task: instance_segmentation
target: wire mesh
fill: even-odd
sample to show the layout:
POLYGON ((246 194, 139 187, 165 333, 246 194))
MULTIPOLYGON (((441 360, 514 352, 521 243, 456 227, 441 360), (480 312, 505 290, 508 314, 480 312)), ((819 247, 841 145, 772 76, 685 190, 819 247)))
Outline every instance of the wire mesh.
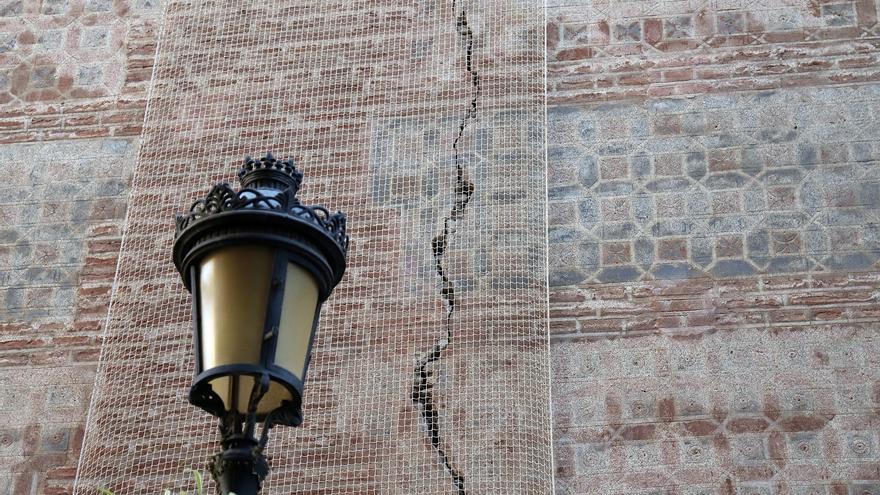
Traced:
POLYGON ((347 212, 351 243, 347 275, 325 305, 306 389, 303 427, 273 429, 267 453, 272 468, 264 493, 355 493, 544 494, 552 491, 546 303, 544 6, 535 0, 314 2, 217 0, 168 2, 165 9, 144 133, 133 183, 126 230, 77 479, 76 494, 107 486, 118 494, 147 493, 183 486, 186 468, 203 468, 218 447, 215 421, 185 402, 193 371, 189 298, 170 261, 174 217, 218 181, 231 180, 243 156, 270 151, 281 158, 293 157, 304 172, 303 201, 347 212))

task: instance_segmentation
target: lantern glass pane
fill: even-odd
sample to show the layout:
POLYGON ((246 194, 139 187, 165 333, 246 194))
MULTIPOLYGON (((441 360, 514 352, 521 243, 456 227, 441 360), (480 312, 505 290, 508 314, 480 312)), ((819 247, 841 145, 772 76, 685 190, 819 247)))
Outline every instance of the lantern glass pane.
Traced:
POLYGON ((276 351, 275 364, 284 368, 301 379, 304 377, 309 345, 317 311, 319 292, 318 284, 310 273, 298 265, 289 262, 287 269, 286 282, 279 328, 279 336, 276 351))
MULTIPOLYGON (((200 346, 202 365, 205 370, 218 366, 233 364, 259 364, 271 282, 274 252, 271 248, 259 246, 232 246, 219 249, 205 256, 199 267, 200 325, 200 346)), ((218 379, 211 384, 214 390, 228 406, 232 382, 228 379, 218 379)))
MULTIPOLYGON (((216 390, 224 386, 223 390, 231 390, 230 386, 233 381, 237 379, 239 384, 235 406, 238 412, 243 415, 247 413, 247 409, 255 381, 253 376, 224 377, 218 378, 212 381, 212 387, 216 390)), ((293 401, 293 396, 289 389, 282 384, 272 381, 267 392, 261 399, 258 404, 257 411, 258 418, 261 419, 273 410, 281 406, 283 401, 293 401)), ((232 406, 228 402, 229 393, 227 392, 223 397, 228 410, 232 410, 232 406)))

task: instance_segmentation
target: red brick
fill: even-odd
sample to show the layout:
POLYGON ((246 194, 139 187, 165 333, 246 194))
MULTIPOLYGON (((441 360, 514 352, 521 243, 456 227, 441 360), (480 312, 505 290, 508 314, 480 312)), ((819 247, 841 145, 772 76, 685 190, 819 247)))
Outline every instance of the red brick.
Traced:
POLYGON ((643 28, 644 32, 643 37, 646 42, 650 44, 655 45, 661 41, 663 33, 662 20, 654 18, 645 19, 643 23, 643 28))
POLYGON ((579 47, 577 48, 572 48, 559 51, 555 55, 555 60, 560 61, 568 61, 585 60, 591 58, 592 50, 588 47, 579 47))
POLYGON ((47 479, 74 479, 76 474, 76 466, 64 466, 50 469, 46 474, 47 479))
POLYGON ((549 294, 549 300, 551 304, 558 303, 569 303, 582 302, 586 300, 584 294, 578 291, 553 289, 549 294))
POLYGON ((0 340, 0 350, 11 350, 41 347, 45 345, 46 341, 42 339, 22 339, 18 340, 0 340))
POLYGON ((663 80, 668 82, 672 82, 685 81, 690 80, 694 78, 694 70, 687 68, 684 69, 670 70, 663 71, 663 80))
POLYGON ((644 424, 642 425, 635 425, 622 427, 619 432, 620 438, 627 441, 646 440, 650 440, 655 438, 656 425, 652 424, 644 424))
POLYGON ((797 416, 785 417, 777 422, 780 427, 785 431, 793 432, 814 431, 822 429, 833 417, 815 415, 813 416, 805 416, 797 416))
POLYGON ((670 398, 665 398, 658 401, 657 406, 657 414, 658 418, 662 421, 667 422, 671 421, 675 416, 675 409, 674 400, 670 398))
POLYGON ((580 332, 585 333, 608 332, 623 332, 624 326, 628 321, 627 319, 615 318, 602 318, 600 319, 582 319, 578 321, 580 332))
POLYGON ((578 318, 596 316, 596 312, 594 309, 587 307, 577 307, 573 308, 551 308, 550 315, 551 321, 560 318, 578 318))
POLYGON ((836 304, 848 304, 862 302, 870 302, 874 301, 874 292, 870 291, 824 291, 822 292, 813 292, 805 294, 793 294, 789 296, 789 304, 793 306, 800 305, 811 305, 809 306, 836 304))
POLYGON ((728 421, 725 426, 729 432, 738 434, 741 433, 757 433, 765 431, 769 427, 769 423, 764 418, 736 418, 728 421))
POLYGON ((568 334, 577 332, 578 328, 577 322, 574 320, 551 320, 549 324, 550 334, 568 334))
POLYGON ((680 423, 688 434, 696 436, 707 436, 713 434, 718 430, 719 426, 717 423, 707 420, 694 420, 692 421, 685 421, 680 423))

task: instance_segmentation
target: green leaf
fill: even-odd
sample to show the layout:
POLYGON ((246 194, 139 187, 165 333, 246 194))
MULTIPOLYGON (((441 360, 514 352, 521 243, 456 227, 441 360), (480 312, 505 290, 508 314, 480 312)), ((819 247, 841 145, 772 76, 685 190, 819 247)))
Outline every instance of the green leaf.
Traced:
POLYGON ((101 495, 116 495, 110 490, 102 487, 98 487, 97 490, 101 495))
POLYGON ((190 472, 192 473, 196 483, 196 495, 203 495, 203 482, 202 475, 199 470, 187 469, 186 468, 185 472, 190 472))

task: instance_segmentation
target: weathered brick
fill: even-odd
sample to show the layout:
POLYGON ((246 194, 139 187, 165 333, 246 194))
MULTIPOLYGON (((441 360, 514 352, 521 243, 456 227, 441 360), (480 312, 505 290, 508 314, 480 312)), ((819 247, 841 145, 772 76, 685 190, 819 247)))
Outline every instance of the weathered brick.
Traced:
MULTIPOLYGON (((836 327, 808 330, 816 327, 815 319, 865 318, 875 322, 877 314, 870 293, 876 290, 876 280, 857 280, 846 274, 870 270, 874 260, 869 258, 823 256, 831 249, 844 249, 841 238, 836 238, 834 247, 811 248, 809 236, 800 231, 790 232, 769 229, 764 232, 741 229, 742 223, 724 217, 744 210, 750 212, 747 216, 763 215, 767 212, 789 212, 801 208, 834 224, 831 228, 858 228, 869 223, 868 216, 831 210, 857 208, 872 202, 871 191, 851 190, 849 194, 813 195, 808 185, 780 183, 782 175, 769 172, 762 177, 763 171, 793 160, 807 170, 845 163, 853 156, 866 157, 827 146, 811 150, 812 143, 828 141, 828 135, 856 136, 870 127, 860 123, 849 129, 841 124, 846 120, 856 122, 840 102, 852 101, 854 106, 871 107, 873 89, 866 89, 864 93, 848 93, 797 91, 780 95, 782 104, 772 105, 773 95, 761 94, 753 102, 731 99, 724 101, 733 91, 865 82, 878 79, 871 69, 877 60, 869 38, 861 41, 861 36, 876 23, 876 9, 872 1, 853 2, 803 2, 799 4, 769 2, 760 9, 746 11, 717 9, 712 5, 699 12, 687 12, 688 7, 654 6, 652 12, 641 12, 635 2, 620 2, 600 12, 592 6, 580 6, 577 14, 590 18, 592 26, 577 47, 563 46, 559 39, 548 42, 550 101, 582 105, 600 101, 612 101, 618 110, 606 119, 618 127, 617 134, 599 136, 597 128, 580 136, 584 139, 625 139, 628 131, 638 143, 638 153, 646 153, 650 148, 665 153, 691 151, 671 148, 681 135, 693 137, 701 153, 705 153, 707 163, 705 171, 686 169, 687 175, 672 181, 654 182, 651 173, 637 167, 633 156, 626 157, 629 148, 618 142, 608 146, 604 151, 623 151, 614 158, 621 163, 630 158, 627 173, 609 168, 601 171, 596 161, 576 165, 575 181, 578 186, 551 183, 550 187, 575 201, 584 201, 591 188, 624 200, 647 189, 638 184, 630 188, 620 184, 605 186, 601 181, 626 178, 651 184, 645 203, 650 207, 637 209, 634 201, 631 213, 639 226, 599 228, 613 237, 600 242, 583 241, 587 247, 580 252, 581 266, 555 267, 552 280, 562 292, 551 295, 551 302, 567 305, 583 302, 595 278, 603 269, 598 247, 605 242, 633 246, 628 258, 607 259, 616 262, 633 264, 619 270, 606 272, 600 277, 610 284, 596 288, 599 304, 644 300, 633 308, 614 308, 600 313, 609 317, 593 316, 575 321, 563 313, 556 312, 550 326, 583 325, 583 332, 599 331, 616 334, 633 324, 655 329, 656 324, 619 317, 625 312, 650 315, 662 311, 682 312, 671 317, 714 332, 725 332, 724 339, 738 340, 757 349, 774 349, 783 337, 820 352, 827 351, 827 342, 822 339, 825 331, 841 340, 868 340, 866 330, 852 329, 853 335, 836 327), (684 258, 668 258, 690 263, 705 270, 706 280, 691 280, 672 285, 649 280, 654 272, 651 268, 662 256, 654 256, 654 251, 686 238, 691 248, 684 258), (640 115, 630 107, 623 100, 630 97, 644 98, 648 95, 703 95, 718 95, 719 99, 698 100, 708 109, 704 116, 682 110, 670 115, 640 115), (808 265, 770 261, 770 256, 803 253, 810 253, 830 274, 809 270, 790 275, 781 275, 766 283, 760 282, 759 274, 808 265), (719 193, 717 202, 704 202, 686 195, 687 190, 703 188, 706 183, 715 188, 719 193), (762 132, 783 125, 773 120, 764 125, 760 120, 782 114, 790 110, 799 115, 786 125, 786 132, 762 132), (640 225, 654 225, 652 215, 660 215, 661 206, 663 214, 670 218, 692 217, 693 221, 658 223, 656 231, 646 230, 640 225), (744 132, 762 141, 758 146, 792 146, 788 149, 754 150, 754 143, 741 137, 744 132), (677 203, 661 205, 654 200, 660 191, 677 194, 677 203), (744 285, 732 285, 727 290, 718 280, 736 276, 751 283, 751 289, 744 285), (750 197, 740 193, 765 178, 768 186, 750 197), (780 330, 776 333, 761 333, 763 328, 781 322, 794 331, 780 330), (738 128, 714 127, 716 122, 733 122, 739 118, 746 124, 738 128), (797 137, 789 143, 787 128, 795 124, 799 126, 797 137), (862 287, 865 291, 834 291, 833 287, 862 287), (563 287, 580 283, 584 291, 568 292, 563 287), (718 328, 740 324, 758 327, 723 330, 718 328), (708 224, 721 230, 706 237, 705 230, 708 224), (655 141, 644 141, 652 131, 658 134, 655 141), (686 38, 698 35, 700 43, 691 43, 686 38), (723 244, 722 237, 741 240, 723 244), (751 202, 762 195, 766 204, 751 202), (714 173, 733 173, 719 179, 714 173), (830 116, 838 117, 838 111, 841 117, 832 125, 830 116), (851 69, 867 69, 861 75, 851 69), (805 309, 786 309, 791 306, 801 306, 805 309), (727 161, 717 159, 723 155, 730 157, 727 161), (761 340, 756 336, 769 336, 769 340, 761 340), (669 299, 684 296, 694 299, 669 299), (698 83, 691 80, 695 77, 702 78, 698 83), (737 204, 728 202, 741 197, 737 204), (646 246, 650 247, 651 255, 647 255, 646 246), (732 111, 731 116, 723 115, 726 111, 732 111), (707 218, 714 212, 717 218, 707 218), (710 205, 708 210, 699 205, 710 205), (709 246, 707 251, 699 246, 709 246)), ((124 16, 124 22, 131 22, 129 38, 120 52, 127 60, 107 56, 95 67, 80 66, 58 67, 54 77, 45 70, 34 80, 34 70, 25 80, 25 87, 17 89, 23 100, 37 99, 47 102, 64 102, 64 117, 73 112, 85 113, 67 119, 64 126, 92 126, 48 133, 34 129, 61 128, 62 119, 59 107, 43 115, 24 106, 8 109, 12 123, 29 119, 30 127, 24 128, 11 124, 0 140, 9 143, 53 139, 58 140, 81 139, 97 135, 132 136, 140 134, 146 82, 150 77, 155 44, 151 33, 140 31, 137 6, 123 13, 111 11, 107 2, 91 1, 85 3, 86 12, 100 12, 102 16, 124 16), (76 76, 72 84, 82 86, 96 84, 101 74, 117 72, 132 85, 113 88, 106 99, 81 92, 62 93, 54 90, 62 85, 61 70, 76 76), (119 95, 132 90, 129 100, 119 95), (108 131, 95 128, 111 126, 108 131)), ((617 493, 640 493, 644 491, 627 484, 648 478, 640 471, 651 469, 651 465, 639 464, 638 459, 648 459, 658 465, 665 464, 664 471, 671 471, 670 463, 654 447, 634 448, 625 457, 617 447, 603 445, 592 450, 582 445, 571 448, 569 454, 560 454, 559 475, 570 480, 585 479, 585 472, 594 473, 597 467, 613 471, 614 475, 604 474, 600 484, 617 493)), ((667 483, 680 491, 689 489, 682 480, 705 484, 724 493, 771 493, 774 488, 769 480, 785 482, 788 471, 750 465, 736 471, 720 466, 715 459, 707 458, 705 472, 696 469, 689 473, 677 467, 667 483)), ((718 401, 733 393, 730 378, 745 381, 766 379, 762 386, 767 386, 779 370, 769 359, 741 365, 723 376, 710 368, 709 374, 691 379, 696 384, 723 384, 714 388, 718 401)), ((91 319, 75 321, 70 328, 93 335, 100 334, 101 324, 96 315, 105 307, 90 300, 106 298, 107 294, 105 286, 82 289, 77 296, 89 299, 78 311, 80 315, 89 314, 91 319)), ((63 16, 78 3, 59 1, 36 3, 26 6, 27 2, 14 1, 0 4, 0 15, 11 17, 23 15, 26 8, 33 9, 27 15, 63 16)), ((581 209, 584 229, 590 229, 619 213, 617 209, 605 210, 598 201, 592 209, 581 209)), ((874 490, 870 483, 821 480, 820 486, 828 485, 829 493, 858 493, 874 490)), ((560 15, 549 24, 556 27, 556 37, 565 40, 584 32, 560 9, 560 15)), ((101 38, 101 26, 90 26, 83 24, 76 39, 95 50, 109 46, 101 38)), ((804 411, 804 416, 784 418, 777 423, 778 428, 794 428, 795 433, 818 426, 815 417, 804 411)), ((90 239, 119 236, 119 225, 90 225, 82 226, 90 239)), ((40 327, 39 333, 59 344, 82 345, 81 337, 54 337, 66 328, 40 327)), ((113 281, 109 265, 97 267, 93 263, 114 263, 97 255, 85 274, 100 270, 99 282, 113 281)), ((748 462, 776 462, 784 454, 768 436, 765 450, 767 459, 753 458, 748 462)), ((109 239, 107 243, 93 241, 83 245, 92 253, 113 253, 118 239, 109 239)), ((26 353, 7 351, 0 354, 0 362, 20 367, 30 356, 26 353)), ((708 419, 703 423, 694 421, 686 423, 702 436, 715 435, 719 426, 708 419)), ((597 341, 582 349, 586 353, 600 347, 613 358, 619 351, 620 340, 613 345, 597 341)), ((4 335, 32 330, 30 326, 10 323, 0 328, 4 335)), ((657 379, 642 378, 644 384, 671 384, 669 373, 663 371, 657 379)), ((820 386, 816 373, 802 370, 799 379, 820 386)), ((654 430, 655 426, 651 423, 623 427, 632 432, 654 430)), ((39 36, 44 46, 65 51, 65 46, 52 44, 53 36, 39 36)), ((114 209, 87 220, 113 220, 118 211, 114 209)), ((652 345, 665 342, 662 336, 637 337, 652 345)), ((77 350, 76 356, 94 362, 95 352, 77 350)), ((863 249, 868 253, 877 246, 869 245, 862 248, 852 241, 845 249, 863 249)), ((730 452, 726 440, 717 439, 718 452, 730 452)), ((716 347, 696 348, 710 357, 719 352, 716 347)), ((674 409, 670 403, 664 410, 664 418, 672 421, 674 409)), ((28 490, 34 486, 29 472, 22 484, 28 490)), ((730 420, 726 424, 747 429, 747 425, 730 420)), ((836 470, 845 467, 845 463, 832 458, 836 470)), ((75 62, 79 57, 68 54, 64 58, 75 62)), ((787 385, 786 377, 780 377, 779 387, 787 385)), ((557 7, 550 6, 547 13, 552 17, 557 7)), ((45 486, 44 492, 51 493, 57 487, 45 486)), ((19 38, 19 43, 36 43, 25 38, 19 38)), ((859 139, 874 140, 873 133, 859 139)), ((855 411, 840 411, 844 415, 854 415, 855 411)), ((48 471, 50 477, 60 468, 53 468, 48 471)), ((821 425, 815 431, 822 432, 828 425, 821 425)), ((616 380, 628 377, 615 375, 609 377, 616 380)), ((679 269, 676 273, 698 273, 679 269)), ((625 222, 620 215, 613 222, 625 222)), ((73 21, 74 28, 77 23, 94 21, 73 21)), ((643 440, 639 434, 632 440, 643 440)), ((557 453, 565 450, 557 445, 557 453)), ((728 441, 736 447, 735 439, 728 441)), ((870 465, 863 471, 870 473, 870 465)), ((584 113, 596 110, 590 107, 584 113)))

